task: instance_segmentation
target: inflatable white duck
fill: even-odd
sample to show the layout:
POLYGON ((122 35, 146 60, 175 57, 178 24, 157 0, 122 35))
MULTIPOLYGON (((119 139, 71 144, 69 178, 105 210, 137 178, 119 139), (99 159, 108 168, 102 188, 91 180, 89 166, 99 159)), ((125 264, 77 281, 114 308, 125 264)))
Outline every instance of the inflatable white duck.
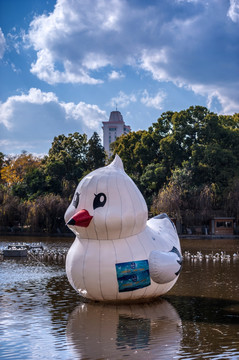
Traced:
POLYGON ((182 259, 179 239, 174 225, 166 214, 162 214, 147 221, 148 215, 147 205, 140 191, 132 180, 125 172, 120 158, 117 154, 114 160, 110 165, 91 172, 81 180, 76 190, 72 201, 65 214, 65 220, 68 226, 76 235, 75 240, 68 252, 66 260, 66 271, 70 284, 84 297, 92 300, 103 301, 144 301, 148 299, 157 297, 165 293, 175 284, 181 269, 182 259))

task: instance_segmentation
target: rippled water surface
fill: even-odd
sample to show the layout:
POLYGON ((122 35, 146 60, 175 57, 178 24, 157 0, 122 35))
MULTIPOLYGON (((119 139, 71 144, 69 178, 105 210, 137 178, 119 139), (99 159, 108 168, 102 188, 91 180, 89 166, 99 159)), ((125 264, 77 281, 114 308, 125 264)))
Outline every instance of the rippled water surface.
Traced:
MULTIPOLYGON (((239 240, 185 240, 181 242, 184 255, 183 269, 178 281, 171 291, 156 302, 145 304, 117 305, 106 305, 98 303, 84 303, 71 287, 66 279, 64 265, 54 260, 41 262, 36 261, 32 258, 22 259, 0 259, 0 359, 106 359, 184 359, 239 359, 239 240)), ((73 239, 45 239, 42 243, 53 253, 71 243, 73 239)), ((8 238, 1 238, 0 249, 14 239, 8 238)), ((17 238, 22 242, 40 241, 33 238, 17 238)))

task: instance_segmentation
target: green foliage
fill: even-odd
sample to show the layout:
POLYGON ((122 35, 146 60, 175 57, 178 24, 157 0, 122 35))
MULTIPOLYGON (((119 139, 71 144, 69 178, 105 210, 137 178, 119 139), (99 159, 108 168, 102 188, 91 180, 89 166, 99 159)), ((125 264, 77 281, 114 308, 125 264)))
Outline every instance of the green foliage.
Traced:
POLYGON ((87 171, 91 171, 98 168, 103 167, 105 163, 106 155, 104 149, 105 148, 101 145, 101 141, 99 136, 95 131, 92 136, 89 140, 88 143, 88 147, 86 157, 86 161, 87 171))
POLYGON ((237 218, 235 219, 239 219, 239 177, 232 178, 230 186, 228 187, 228 191, 225 192, 225 196, 226 200, 225 203, 226 211, 227 211, 229 215, 234 216, 237 218))
POLYGON ((29 200, 35 199, 37 197, 44 194, 48 191, 47 183, 43 168, 39 167, 31 170, 33 171, 29 171, 26 175, 21 183, 14 184, 12 187, 12 195, 17 196, 22 199, 29 200))
POLYGON ((50 148, 48 157, 45 158, 44 163, 44 172, 45 170, 47 184, 50 192, 57 194, 62 194, 63 190, 63 180, 67 180, 71 182, 73 186, 76 186, 79 180, 82 176, 86 168, 87 139, 86 133, 82 135, 76 132, 73 134, 69 134, 69 136, 61 135, 55 137, 51 148, 50 148))
POLYGON ((49 151, 49 156, 45 158, 43 163, 47 186, 49 192, 62 195, 68 197, 72 195, 72 191, 77 185, 80 180, 86 173, 104 165, 105 159, 105 153, 100 141, 98 134, 94 132, 94 133, 88 142, 86 134, 80 134, 76 132, 73 134, 69 134, 68 137, 64 135, 60 135, 54 138, 51 149, 49 151))
MULTIPOLYGON (((198 199, 203 198, 202 194, 208 189, 214 189, 214 199, 210 209, 217 211, 222 208, 225 201, 225 194, 229 191, 231 179, 239 176, 239 113, 232 116, 220 115, 210 112, 207 108, 199 106, 192 107, 179 112, 164 112, 157 121, 146 131, 133 132, 117 139, 113 146, 114 154, 118 153, 123 160, 126 171, 136 182, 140 187, 149 206, 152 204, 153 199, 167 197, 172 204, 176 203, 173 198, 180 202, 180 211, 176 211, 179 217, 185 216, 187 206, 189 216, 192 216, 193 211, 203 213, 203 206, 198 199), (175 194, 181 194, 180 201, 175 194)), ((166 207, 162 200, 160 209, 171 211, 171 206, 166 207)))
POLYGON ((191 162, 194 170, 194 180, 196 185, 200 185, 202 183, 208 184, 213 183, 217 183, 222 192, 225 187, 226 187, 230 178, 235 176, 238 171, 238 161, 232 150, 223 148, 217 143, 213 142, 213 143, 206 145, 200 145, 195 148, 192 154, 191 162))
MULTIPOLYGON (((232 216, 239 217, 238 203, 239 153, 239 114, 229 115, 218 115, 201 106, 193 106, 179 112, 168 111, 164 113, 146 130, 131 132, 116 139, 112 146, 113 154, 118 154, 122 159, 126 173, 133 179, 142 192, 152 212, 165 212, 183 222, 187 225, 191 223, 204 223, 212 216, 219 213, 223 216, 228 213, 232 216)), ((1 188, 0 199, 0 220, 11 225, 15 221, 28 223, 34 231, 39 231, 44 228, 48 231, 55 231, 58 226, 55 220, 54 207, 61 209, 58 218, 62 216, 77 184, 85 174, 105 165, 105 154, 97 132, 88 140, 86 134, 73 133, 67 136, 61 135, 54 138, 49 154, 43 159, 36 159, 31 155, 23 154, 17 158, 7 157, 0 153, 1 188), (52 222, 47 214, 51 214, 52 222)))
POLYGON ((158 193, 159 189, 163 186, 166 180, 166 169, 159 163, 153 164, 155 163, 149 163, 151 164, 147 165, 141 177, 140 176, 140 181, 141 189, 144 193, 150 204, 152 200, 152 196, 156 193, 158 193))
POLYGON ((104 165, 105 161, 105 153, 98 134, 94 133, 88 141, 86 134, 80 134, 76 132, 74 134, 64 135, 60 135, 54 138, 49 154, 42 159, 38 158, 34 158, 31 154, 24 153, 16 157, 6 157, 0 152, 1 187, 0 192, 0 219, 2 227, 6 230, 15 228, 38 232, 46 232, 67 231, 64 224, 64 214, 76 187, 79 181, 86 173, 104 165))
POLYGON ((123 161, 125 170, 129 175, 134 177, 134 178, 138 179, 142 172, 141 167, 141 157, 140 159, 141 154, 139 151, 141 142, 141 138, 146 131, 139 131, 135 132, 130 132, 129 134, 120 136, 121 137, 117 138, 112 147, 114 155, 117 153, 123 161))
POLYGON ((2 169, 4 162, 4 155, 1 151, 0 153, 0 171, 2 169))

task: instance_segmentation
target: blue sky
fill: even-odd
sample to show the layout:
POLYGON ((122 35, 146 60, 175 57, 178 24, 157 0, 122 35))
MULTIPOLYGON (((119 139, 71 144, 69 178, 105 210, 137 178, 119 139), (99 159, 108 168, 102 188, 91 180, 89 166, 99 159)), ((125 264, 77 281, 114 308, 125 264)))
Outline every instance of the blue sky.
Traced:
POLYGON ((233 114, 239 112, 239 0, 67 0, 0 0, 0 150, 5 154, 19 154, 24 150, 35 155, 47 153, 55 136, 75 132, 85 133, 90 137, 95 130, 102 136, 102 122, 109 119, 110 112, 116 108, 121 112, 126 123, 132 130, 147 129, 165 110, 180 111, 192 105, 206 106, 212 111, 222 114, 233 114))

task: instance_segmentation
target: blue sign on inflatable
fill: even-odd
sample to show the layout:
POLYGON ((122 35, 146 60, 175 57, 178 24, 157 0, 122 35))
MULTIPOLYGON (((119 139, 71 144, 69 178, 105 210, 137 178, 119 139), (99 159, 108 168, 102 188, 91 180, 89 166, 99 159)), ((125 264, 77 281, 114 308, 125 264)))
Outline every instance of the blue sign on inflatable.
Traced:
POLYGON ((116 265, 116 270, 119 289, 119 292, 122 292, 131 291, 145 287, 150 285, 149 267, 148 260, 142 260, 138 261, 134 261, 130 262, 118 263, 116 265))

